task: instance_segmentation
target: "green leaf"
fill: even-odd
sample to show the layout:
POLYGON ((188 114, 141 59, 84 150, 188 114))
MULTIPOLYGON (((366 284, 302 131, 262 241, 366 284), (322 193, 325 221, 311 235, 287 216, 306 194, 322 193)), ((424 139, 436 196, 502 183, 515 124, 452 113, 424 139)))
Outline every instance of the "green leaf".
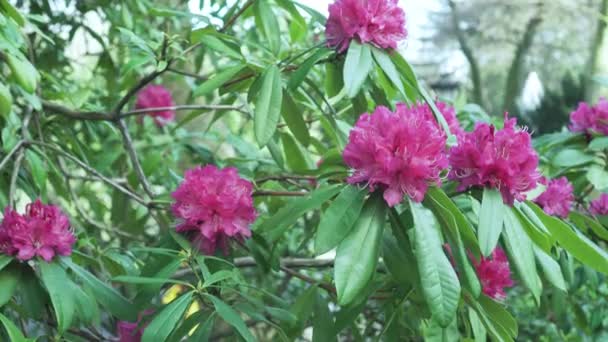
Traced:
POLYGON ((309 57, 303 62, 301 64, 292 75, 288 83, 288 89, 295 90, 299 87, 306 77, 310 70, 316 63, 318 61, 331 53, 332 51, 326 48, 319 48, 314 54, 309 57))
MULTIPOLYGON (((399 241, 399 242, 392 236, 390 234, 386 233, 383 240, 383 259, 388 271, 392 275, 396 282, 405 287, 421 287, 418 280, 419 276, 414 256, 409 246, 411 246, 407 240, 408 245, 405 245, 399 241)), ((394 224, 393 219, 390 224, 394 224)), ((395 230, 394 225, 392 230, 395 230)))
POLYGON ((602 137, 597 137, 592 140, 588 145, 588 149, 594 151, 602 151, 608 149, 608 136, 604 136, 602 137))
POLYGON ((558 219, 547 215, 537 206, 529 201, 525 204, 532 209, 557 241, 571 254, 582 263, 604 274, 608 274, 608 254, 594 243, 565 223, 558 219))
POLYGON ((427 304, 432 314, 432 318, 443 327, 448 327, 455 317, 461 290, 457 275, 443 250, 442 244, 439 238, 439 229, 432 213, 417 203, 410 201, 410 206, 414 223, 414 239, 415 253, 420 274, 423 293, 427 304))
POLYGON ((501 194, 498 190, 489 188, 484 188, 479 218, 478 236, 481 253, 485 256, 489 256, 495 248, 500 236, 502 229, 502 224, 505 210, 506 211, 501 194))
POLYGON ((18 269, 14 267, 9 267, 0 271, 0 308, 10 301, 16 289, 19 279, 18 269))
POLYGON ((9 67, 18 84, 28 93, 32 94, 35 92, 40 76, 35 68, 28 60, 20 58, 10 54, 5 54, 4 56, 9 67))
POLYGON ((5 13, 10 17, 22 28, 25 24, 25 19, 17 9, 10 4, 8 0, 0 0, 0 8, 2 8, 5 13))
POLYGON ((28 162, 32 176, 36 185, 41 193, 45 193, 47 177, 47 169, 37 153, 36 153, 31 150, 26 150, 26 159, 28 162))
POLYGON ((508 254, 525 286, 531 291, 535 298, 537 303, 540 303, 540 296, 542 289, 542 285, 539 280, 537 272, 533 249, 533 243, 526 233, 520 221, 513 208, 506 208, 504 214, 503 240, 504 240, 508 254))
POLYGON ((517 337, 518 333, 518 329, 517 322, 511 315, 504 307, 504 306, 498 303, 483 294, 479 299, 479 303, 489 317, 494 323, 499 325, 513 338, 517 337))
POLYGON ((598 165, 591 165, 588 169, 586 176, 589 181, 597 190, 602 192, 608 190, 608 172, 602 166, 598 165))
POLYGON ((9 340, 12 342, 27 342, 31 339, 27 339, 23 334, 12 321, 7 318, 7 317, 0 313, 0 320, 3 324, 7 332, 9 340))
POLYGON ((259 220, 257 226, 259 231, 266 232, 271 241, 275 241, 282 236, 285 231, 292 225, 303 215, 309 211, 314 210, 322 206, 328 200, 334 196, 344 188, 340 185, 331 185, 333 186, 322 187, 316 190, 307 196, 293 200, 282 208, 272 216, 265 220, 259 220))
POLYGON ((97 301, 112 314, 122 320, 131 321, 135 321, 137 317, 136 307, 114 289, 103 282, 83 268, 75 264, 70 259, 62 259, 62 263, 70 268, 83 282, 83 283, 89 287, 97 301))
POLYGON ((191 337, 190 341, 197 341, 206 342, 210 340, 211 334, 213 331, 213 326, 215 322, 215 313, 213 313, 205 320, 204 324, 200 324, 197 329, 191 337))
POLYGON ((205 279, 203 286, 203 287, 207 287, 212 285, 218 282, 235 277, 235 275, 233 271, 225 270, 221 270, 214 273, 209 277, 205 279))
POLYGON ((477 313, 473 310, 469 309, 468 311, 467 309, 469 316, 469 321, 471 325, 472 331, 473 329, 473 334, 475 338, 475 342, 486 342, 487 340, 487 332, 477 313))
POLYGON ((366 202, 360 215, 349 234, 339 244, 336 252, 334 272, 338 301, 339 305, 346 305, 354 301, 365 288, 372 278, 376 270, 382 234, 386 218, 386 204, 380 194, 373 194, 366 202))
POLYGON ((254 6, 255 17, 257 26, 260 27, 269 44, 270 49, 275 55, 279 54, 281 46, 280 33, 280 29, 277 17, 273 12, 272 9, 267 0, 257 0, 254 6))
POLYGON ((142 342, 164 342, 175 328, 180 321, 186 310, 190 305, 192 300, 193 292, 187 292, 164 307, 154 318, 145 329, 142 338, 142 342))
POLYGON ((560 150, 553 158, 552 162, 555 166, 562 167, 569 167, 580 166, 591 162, 595 159, 593 155, 587 154, 582 151, 578 149, 570 148, 560 150))
POLYGON ((256 341, 255 337, 251 333, 239 314, 230 306, 217 297, 207 294, 204 295, 212 301, 218 315, 227 323, 233 326, 237 331, 247 342, 251 342, 256 341))
POLYGON ((427 192, 427 196, 425 197, 424 204, 431 209, 440 222, 448 238, 451 250, 459 270, 463 275, 464 285, 471 293, 476 298, 481 294, 481 285, 474 269, 470 262, 467 252, 461 238, 458 225, 456 220, 452 213, 439 202, 441 198, 440 194, 444 192, 434 187, 433 192, 427 192))
POLYGON ((317 293, 314 310, 313 329, 313 335, 312 342, 325 342, 336 341, 336 334, 334 330, 334 321, 329 310, 327 301, 326 301, 317 293))
POLYGON ((603 226, 595 219, 581 214, 577 212, 570 212, 569 218, 578 228, 584 230, 591 229, 592 232, 603 240, 608 241, 608 230, 603 226))
POLYGON ((232 66, 225 69, 218 73, 213 77, 205 81, 194 89, 192 93, 193 98, 209 94, 229 81, 242 70, 246 67, 243 65, 239 65, 235 66, 232 66))
POLYGON ((41 279, 49 294, 54 309, 59 331, 64 333, 70 326, 74 317, 75 307, 75 302, 71 292, 66 290, 66 286, 70 281, 64 269, 57 263, 50 263, 42 261, 39 264, 41 279))
POLYGON ((447 136, 447 142, 448 146, 452 146, 456 144, 456 138, 451 132, 448 124, 445 118, 441 112, 436 105, 434 100, 427 92, 424 87, 418 86, 418 90, 420 94, 424 99, 431 109, 437 121, 443 129, 447 136))
POLYGON ((7 118, 11 111, 13 99, 9 88, 5 85, 0 83, 0 117, 5 118, 7 118))
POLYGON ((287 133, 281 133, 281 139, 285 154, 286 161, 288 166, 290 170, 297 172, 304 172, 311 169, 303 150, 291 135, 287 133))
POLYGON ((405 91, 403 83, 397 70, 389 55, 384 51, 374 47, 371 48, 373 55, 376 62, 380 67, 393 84, 399 91, 405 99, 408 99, 407 95, 405 91))
POLYGON ((0 254, 0 270, 1 270, 13 261, 13 259, 11 256, 0 254))
POLYGON ((567 293, 567 288, 566 283, 561 270, 559 263, 555 260, 549 255, 539 248, 535 246, 534 249, 534 253, 538 262, 542 269, 545 276, 549 281, 552 284, 557 288, 567 293))
POLYGON ((132 284, 165 284, 169 283, 174 284, 180 284, 186 286, 191 286, 191 284, 187 282, 173 279, 165 278, 144 277, 130 276, 119 276, 112 279, 115 282, 127 283, 132 284))
POLYGON ((293 134, 300 143, 305 146, 308 146, 310 142, 310 135, 308 127, 303 117, 303 109, 298 108, 298 107, 290 94, 286 92, 283 98, 281 112, 284 119, 288 127, 293 134))
POLYGON ((362 209, 365 197, 368 192, 368 189, 361 189, 355 186, 350 185, 345 188, 329 206, 326 211, 322 214, 315 238, 315 251, 318 255, 329 251, 340 243, 350 231, 358 217, 362 209))
POLYGON ((95 299, 73 282, 69 282, 67 285, 70 287, 70 291, 73 293, 73 297, 75 302, 77 319, 86 325, 94 324, 98 326, 100 319, 100 314, 98 306, 95 299))
POLYGON ((343 73, 344 85, 346 88, 347 94, 350 98, 354 98, 358 94, 360 89, 372 67, 372 57, 369 45, 362 45, 354 40, 350 44, 344 65, 343 73))
POLYGON ((283 94, 281 83, 280 70, 274 64, 266 70, 262 76, 262 85, 259 93, 256 98, 255 104, 254 121, 254 128, 256 140, 261 147, 265 146, 274 134, 279 120, 283 94))

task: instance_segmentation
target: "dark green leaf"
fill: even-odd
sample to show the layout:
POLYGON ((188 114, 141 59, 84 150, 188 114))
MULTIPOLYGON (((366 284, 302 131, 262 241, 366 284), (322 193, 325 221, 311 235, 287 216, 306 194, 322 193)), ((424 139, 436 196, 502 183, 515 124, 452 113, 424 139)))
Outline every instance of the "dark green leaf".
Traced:
POLYGON ((257 0, 254 6, 254 10, 256 18, 256 22, 264 34, 269 44, 270 49, 275 55, 279 54, 281 46, 280 33, 280 29, 277 17, 273 12, 272 9, 267 0, 257 0))
POLYGON ((13 261, 13 259, 11 256, 0 254, 0 270, 1 270, 13 261))
POLYGON ((316 64, 317 61, 330 54, 331 50, 324 48, 320 48, 312 55, 305 60, 292 75, 288 83, 289 89, 293 90, 297 89, 304 80, 312 67, 316 64))
POLYGON ((176 280, 175 279, 163 278, 146 277, 128 276, 119 276, 112 279, 115 282, 135 284, 165 284, 169 283, 174 284, 179 284, 187 286, 191 286, 188 282, 176 280))
POLYGON ((343 76, 347 94, 350 98, 354 98, 358 94, 360 89, 372 67, 372 57, 369 45, 362 45, 353 39, 350 44, 344 65, 343 76))
POLYGON ((535 246, 534 252, 536 259, 541 267, 546 278, 557 288, 563 291, 567 291, 567 288, 559 263, 555 260, 549 255, 539 248, 535 246))
POLYGON ((256 341, 255 337, 251 333, 239 314, 230 306, 217 297, 210 295, 206 295, 213 303, 217 313, 225 322, 233 326, 237 330, 240 335, 245 341, 250 342, 256 341))
POLYGON ((254 128, 256 139, 261 148, 265 146, 274 134, 279 120, 283 94, 282 89, 280 71, 274 64, 266 70, 262 76, 262 85, 259 93, 256 98, 255 104, 254 121, 254 128))
POLYGON ((415 252, 424 296, 427 304, 432 314, 432 318, 443 327, 447 327, 455 317, 461 290, 458 278, 451 264, 443 250, 442 244, 439 235, 439 229, 436 221, 431 212, 426 209, 417 203, 410 201, 410 206, 414 222, 414 237, 415 252))
POLYGON ((66 291, 66 286, 70 281, 64 269, 57 263, 50 263, 42 261, 39 263, 41 279, 49 294, 54 309, 59 331, 64 333, 71 325, 75 310, 75 305, 74 298, 71 291, 66 291))
POLYGON ((285 93, 283 98, 281 112, 283 117, 288 127, 293 134, 300 143, 305 146, 308 146, 310 142, 310 135, 308 127, 303 117, 303 109, 298 108, 292 97, 289 93, 285 93))
POLYGON ((384 51, 374 47, 372 47, 373 56, 376 61, 382 70, 395 86, 403 96, 406 100, 408 98, 404 88, 403 83, 398 72, 389 55, 384 51))
POLYGON ((338 245, 350 231, 358 217, 364 202, 364 199, 369 190, 349 185, 340 193, 323 214, 320 221, 315 238, 315 248, 316 254, 323 254, 338 245))
POLYGON ((192 300, 193 292, 189 292, 184 294, 167 305, 158 313, 145 329, 142 338, 142 342, 164 342, 175 328, 180 321, 186 310, 190 305, 192 300))
POLYGON ((506 211, 501 194, 498 190, 489 188, 484 188, 483 195, 479 217, 479 222, 478 235, 481 252, 484 256, 489 256, 494 249, 500 237, 504 213, 506 211))
POLYGON ((382 234, 386 218, 386 204, 380 195, 374 193, 366 202, 359 217, 354 224, 353 228, 338 246, 335 259, 334 272, 338 301, 339 305, 346 305, 354 301, 366 287, 376 270, 382 234))
POLYGON ((281 133, 281 139, 285 154, 286 161, 288 166, 290 170, 297 172, 305 172, 311 168, 306 158, 305 153, 302 148, 289 133, 281 133))
POLYGON ((7 318, 7 317, 0 313, 0 320, 4 326, 7 332, 9 338, 11 342, 27 342, 31 339, 27 339, 23 334, 12 321, 7 318))
POLYGON ((603 226, 595 219, 581 214, 577 212, 570 212, 569 218, 579 229, 583 229, 585 231, 590 228, 592 232, 603 240, 608 241, 608 230, 603 226))
POLYGON ((318 293, 315 303, 313 325, 313 342, 325 342, 336 341, 336 335, 334 329, 334 321, 329 310, 327 301, 322 298, 318 293))
POLYGON ((225 69, 218 73, 213 77, 205 81, 194 89, 192 93, 192 97, 195 98, 200 96, 209 94, 223 85, 230 80, 242 70, 246 67, 243 65, 237 65, 225 69))
POLYGON ((594 159, 594 155, 589 155, 578 149, 569 148, 567 149, 562 149, 553 157, 552 162, 555 166, 564 167, 569 167, 580 166, 589 163, 594 159))
POLYGON ((10 301, 16 289, 19 279, 18 269, 14 267, 9 267, 0 271, 0 308, 10 301))

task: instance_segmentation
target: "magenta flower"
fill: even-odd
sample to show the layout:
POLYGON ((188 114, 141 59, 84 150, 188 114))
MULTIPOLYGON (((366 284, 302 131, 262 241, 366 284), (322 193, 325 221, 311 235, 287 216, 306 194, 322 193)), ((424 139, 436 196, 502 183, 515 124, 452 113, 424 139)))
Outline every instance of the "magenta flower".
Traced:
MULTIPOLYGON (((175 104, 169 90, 161 85, 149 85, 138 93, 138 94, 135 106, 136 109, 143 109, 167 107, 173 107, 175 104)), ((158 127, 162 127, 175 119, 175 110, 163 110, 151 112, 144 114, 153 118, 155 123, 158 127)), ((139 118, 141 123, 142 115, 139 118)))
POLYGON ((595 132, 604 135, 608 135, 608 100, 601 98, 595 106, 591 107, 586 102, 581 102, 576 110, 571 113, 570 118, 571 124, 569 127, 571 131, 589 133, 595 132))
POLYGON ((591 201, 589 209, 592 214, 598 216, 604 216, 608 215, 608 193, 602 193, 599 197, 592 201, 591 201))
POLYGON ((370 191, 374 191, 377 186, 383 190, 384 200, 391 206, 398 204, 405 194, 416 202, 422 201, 427 190, 429 183, 441 184, 439 173, 447 166, 446 147, 446 134, 441 130, 433 119, 415 109, 410 109, 404 104, 398 104, 394 113, 384 106, 377 107, 373 114, 363 113, 349 134, 349 141, 343 153, 343 159, 348 166, 354 169, 353 175, 348 178, 348 183, 364 183, 369 185, 370 191))
POLYGON ((472 186, 478 186, 496 188, 501 192, 504 202, 508 204, 513 204, 514 199, 525 200, 525 192, 535 188, 540 176, 537 170, 538 162, 538 156, 532 147, 530 134, 524 130, 515 129, 516 119, 509 119, 505 116, 504 128, 497 131, 494 126, 484 123, 477 124, 474 131, 466 133, 459 137, 457 146, 451 149, 449 159, 452 168, 448 175, 449 179, 460 182, 458 190, 462 191, 472 186))
POLYGON ((181 221, 175 229, 179 232, 191 232, 195 242, 203 252, 210 254, 214 253, 218 244, 226 253, 230 239, 243 239, 251 236, 250 225, 255 220, 257 215, 252 198, 253 187, 250 182, 239 177, 237 169, 231 167, 219 169, 211 165, 203 167, 198 167, 186 171, 184 180, 172 195, 175 201, 172 207, 173 214, 181 221))
POLYGON ((141 342, 143 332, 147 326, 147 324, 140 326, 143 317, 153 314, 154 310, 147 310, 139 314, 137 322, 119 321, 117 324, 117 331, 119 339, 119 342, 141 342))
POLYGON ((503 250, 498 246, 492 253, 491 258, 486 258, 482 256, 479 262, 478 262, 471 257, 478 277, 482 286, 482 292, 493 299, 500 300, 506 298, 505 288, 511 287, 515 284, 511 278, 509 262, 503 250))
POLYGON ((76 239, 71 230, 68 217, 56 206, 43 204, 39 199, 27 206, 25 215, 20 215, 9 207, 5 209, 4 218, 0 226, 0 252, 9 255, 16 255, 18 259, 26 261, 39 256, 49 263, 57 255, 70 255, 76 239))
POLYGON ((336 0, 329 8, 329 17, 327 21, 325 31, 328 47, 335 48, 339 53, 348 49, 351 40, 356 39, 362 43, 369 43, 384 49, 395 49, 399 41, 405 39, 407 35, 405 24, 406 20, 404 11, 398 5, 398 0, 336 0))
MULTIPOLYGON (((456 112, 454 108, 445 103, 440 101, 436 101, 435 103, 437 107, 445 119, 447 123, 451 133, 457 137, 462 135, 464 132, 456 116, 456 112)), ((434 121, 436 120, 431 108, 427 103, 418 103, 411 109, 420 112, 420 114, 425 116, 434 121)), ((442 127, 437 123, 438 127, 442 127)))
POLYGON ((541 206, 546 213, 550 215, 555 215, 564 218, 568 217, 570 211, 574 200, 573 187, 566 177, 562 177, 560 178, 549 181, 546 190, 540 195, 534 201, 541 206))

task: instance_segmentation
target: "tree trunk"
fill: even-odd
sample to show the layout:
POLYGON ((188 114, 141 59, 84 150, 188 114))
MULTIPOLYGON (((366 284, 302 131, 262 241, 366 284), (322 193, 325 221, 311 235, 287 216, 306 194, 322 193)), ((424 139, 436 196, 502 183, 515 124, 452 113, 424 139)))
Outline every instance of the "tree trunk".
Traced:
POLYGON ((511 65, 508 72, 507 80, 505 86, 503 108, 506 112, 514 113, 516 106, 516 98, 521 90, 523 81, 525 74, 524 66, 525 58, 532 45, 534 37, 538 27, 542 21, 540 15, 542 11, 542 4, 540 4, 536 15, 531 18, 526 26, 524 34, 521 40, 517 45, 511 65))
POLYGON ((460 47, 468 62, 470 67, 470 75, 473 86, 473 101, 482 107, 484 106, 482 82, 481 81, 481 74, 478 62, 473 52, 466 39, 465 34, 459 27, 459 15, 455 4, 453 0, 448 0, 452 15, 452 22, 454 31, 456 34, 460 47))
POLYGON ((604 38, 607 24, 604 18, 608 13, 608 0, 601 0, 598 16, 596 32, 591 42, 590 49, 590 54, 585 69, 583 83, 584 95, 584 99, 589 102, 593 101, 594 90, 598 88, 592 83, 592 78, 596 71, 601 48, 604 42, 604 38))

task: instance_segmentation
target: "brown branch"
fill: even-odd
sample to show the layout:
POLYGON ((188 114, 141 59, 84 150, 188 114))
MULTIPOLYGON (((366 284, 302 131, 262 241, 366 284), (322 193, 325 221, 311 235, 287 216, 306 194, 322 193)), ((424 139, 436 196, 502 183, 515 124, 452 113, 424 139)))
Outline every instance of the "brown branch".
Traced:
POLYGON ((223 26, 219 31, 220 32, 224 32, 233 25, 236 20, 237 19, 252 5, 254 4, 256 0, 248 0, 238 12, 236 13, 228 20, 226 22, 223 26))
POLYGON ((200 75, 195 73, 182 70, 180 70, 172 68, 168 68, 167 72, 168 71, 171 72, 185 76, 198 79, 199 80, 204 81, 208 79, 208 76, 200 75))
POLYGON ((255 180, 255 183, 260 184, 268 181, 275 180, 279 181, 284 180, 295 180, 312 181, 316 180, 316 177, 312 176, 296 175, 270 175, 272 176, 267 176, 259 178, 255 180))
POLYGON ((42 100, 42 105, 45 110, 50 112, 64 116, 70 118, 79 120, 102 121, 108 121, 112 120, 111 116, 106 113, 95 111, 81 112, 72 110, 66 107, 46 100, 42 100))
POLYGON ((167 70, 169 66, 171 61, 168 61, 165 69, 158 70, 148 75, 143 78, 133 87, 128 91, 126 95, 124 95, 112 111, 113 118, 118 118, 121 112, 124 107, 130 100, 134 96, 143 88, 167 70))
POLYGON ((23 147, 24 147, 25 143, 25 140, 20 140, 8 153, 2 160, 0 163, 0 170, 2 170, 6 165, 13 155, 23 147))
POLYGON ((180 105, 164 107, 147 108, 143 109, 138 109, 122 113, 119 116, 119 118, 123 118, 150 113, 170 110, 174 111, 189 110, 230 110, 241 111, 242 106, 220 105, 198 105, 180 105))
POLYGON ((335 295, 336 291, 335 287, 331 285, 317 280, 302 274, 284 266, 280 266, 280 269, 287 274, 304 281, 310 284, 316 285, 320 288, 324 289, 325 290, 330 294, 335 295))
POLYGON ((277 191, 263 190, 259 190, 252 193, 253 197, 262 196, 278 196, 291 197, 302 196, 306 196, 310 193, 306 192, 288 191, 277 191))
POLYGON ((116 122, 116 124, 123 138, 123 145, 128 154, 137 177, 145 192, 152 198, 154 197, 150 184, 147 179, 140 163, 127 127, 124 121, 121 119, 116 122))

